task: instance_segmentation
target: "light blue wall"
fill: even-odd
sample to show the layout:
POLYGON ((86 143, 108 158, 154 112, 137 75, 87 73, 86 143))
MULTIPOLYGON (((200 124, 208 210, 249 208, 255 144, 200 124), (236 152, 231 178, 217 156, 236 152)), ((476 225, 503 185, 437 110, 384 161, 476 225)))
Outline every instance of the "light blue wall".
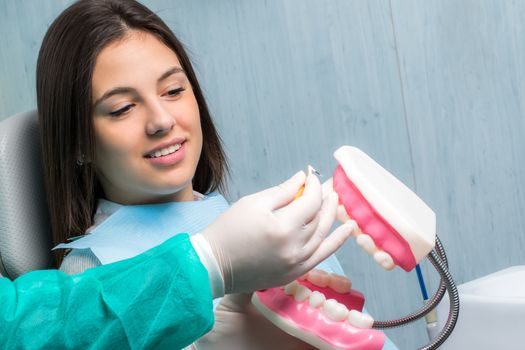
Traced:
MULTIPOLYGON (((232 199, 277 183, 311 163, 328 177, 335 165, 331 153, 341 144, 351 144, 360 147, 411 187, 435 210, 438 220, 438 232, 447 250, 453 275, 461 283, 512 265, 525 264, 525 101, 525 2, 494 0, 369 1, 329 0, 248 1, 244 0, 184 1, 146 1, 164 19, 186 44, 189 49, 230 157, 233 173, 230 189, 232 199)), ((69 1, 0 0, 0 118, 35 107, 34 75, 38 48, 47 27, 69 1)), ((380 319, 400 316, 420 305, 420 295, 415 274, 399 271, 383 272, 351 241, 338 254, 355 287, 365 293, 369 309, 380 319)), ((426 341, 422 323, 388 332, 402 349, 412 349, 426 341)), ((434 276, 427 263, 422 265, 428 275, 434 276)))

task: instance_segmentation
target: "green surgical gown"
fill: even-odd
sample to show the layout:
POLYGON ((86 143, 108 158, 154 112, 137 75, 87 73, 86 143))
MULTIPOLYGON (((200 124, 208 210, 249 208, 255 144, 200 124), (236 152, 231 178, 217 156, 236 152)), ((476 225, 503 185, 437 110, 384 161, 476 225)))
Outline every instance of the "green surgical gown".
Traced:
POLYGON ((81 274, 70 276, 55 270, 34 271, 21 276, 14 281, 0 277, 0 348, 7 349, 181 349, 209 331, 213 325, 212 295, 207 272, 190 242, 187 233, 175 236, 164 243, 134 258, 90 269, 81 274))

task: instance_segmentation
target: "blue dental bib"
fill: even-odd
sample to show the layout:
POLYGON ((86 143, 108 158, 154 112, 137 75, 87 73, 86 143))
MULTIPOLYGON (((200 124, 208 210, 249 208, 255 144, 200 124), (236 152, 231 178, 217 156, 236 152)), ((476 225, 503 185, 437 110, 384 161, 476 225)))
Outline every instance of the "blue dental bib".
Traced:
POLYGON ((202 200, 195 201, 140 205, 125 205, 121 207, 98 226, 93 229, 90 233, 72 242, 59 244, 53 249, 68 248, 84 249, 89 248, 102 264, 106 264, 133 257, 149 249, 162 243, 166 240, 179 233, 187 233, 191 235, 200 232, 209 225, 230 206, 223 196, 216 192, 205 196, 202 200))

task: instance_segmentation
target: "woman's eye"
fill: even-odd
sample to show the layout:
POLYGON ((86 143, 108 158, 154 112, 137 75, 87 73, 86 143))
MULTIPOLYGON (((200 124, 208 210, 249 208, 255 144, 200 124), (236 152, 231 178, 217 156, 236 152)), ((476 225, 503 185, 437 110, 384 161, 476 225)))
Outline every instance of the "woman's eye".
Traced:
POLYGON ((182 87, 181 88, 173 89, 168 91, 168 92, 164 94, 169 97, 174 97, 178 95, 186 89, 182 87))
POLYGON ((111 116, 116 117, 117 117, 129 111, 133 106, 133 104, 129 104, 131 105, 126 105, 126 106, 120 109, 109 113, 111 116))

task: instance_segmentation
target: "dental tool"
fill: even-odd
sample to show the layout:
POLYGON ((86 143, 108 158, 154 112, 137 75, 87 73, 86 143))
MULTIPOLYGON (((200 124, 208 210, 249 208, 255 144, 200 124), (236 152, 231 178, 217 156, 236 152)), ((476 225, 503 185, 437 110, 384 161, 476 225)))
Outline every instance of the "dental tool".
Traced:
MULTIPOLYGON (((443 344, 455 327, 459 312, 459 298, 456 286, 448 270, 448 262, 442 245, 436 234, 436 215, 419 197, 400 181, 358 148, 343 145, 333 154, 339 164, 334 172, 333 177, 323 184, 323 196, 334 191, 340 199, 336 218, 343 223, 353 219, 357 224, 356 242, 384 269, 390 270, 397 266, 409 272, 424 258, 428 258, 442 278, 437 292, 423 308, 403 318, 389 321, 372 321, 362 313, 362 304, 352 304, 351 300, 355 299, 364 302, 364 296, 356 291, 348 291, 342 299, 336 297, 338 293, 323 283, 314 291, 324 295, 329 294, 333 297, 322 299, 319 295, 302 290, 299 299, 294 294, 300 287, 274 288, 254 293, 251 301, 259 311, 280 328, 310 344, 325 350, 341 349, 348 350, 379 350, 383 346, 384 334, 376 330, 401 326, 426 316, 437 306, 447 291, 451 300, 448 319, 442 331, 427 345, 419 350, 433 350, 443 344)), ((307 287, 305 281, 297 280, 297 285, 307 287)))
MULTIPOLYGON (((315 174, 316 175, 320 177, 322 177, 322 174, 310 165, 309 165, 307 169, 307 175, 315 174)), ((294 201, 295 200, 301 196, 302 196, 305 187, 302 185, 294 197, 294 201)))

